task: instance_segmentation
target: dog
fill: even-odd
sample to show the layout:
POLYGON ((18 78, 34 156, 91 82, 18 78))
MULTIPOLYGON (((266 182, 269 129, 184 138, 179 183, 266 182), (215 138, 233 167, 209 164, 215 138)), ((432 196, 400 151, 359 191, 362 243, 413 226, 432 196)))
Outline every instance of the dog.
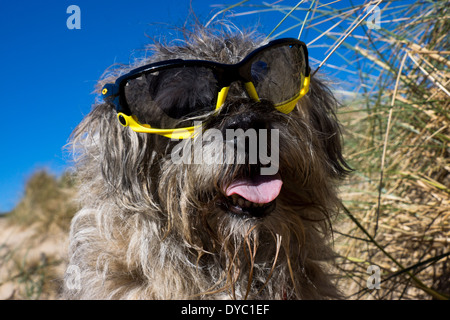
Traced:
POLYGON ((68 265, 63 293, 64 299, 337 299, 341 297, 329 267, 335 256, 330 245, 332 220, 339 210, 340 202, 336 190, 340 180, 350 171, 343 157, 341 129, 335 113, 338 103, 329 88, 316 76, 311 78, 306 46, 295 39, 283 39, 270 42, 253 32, 198 27, 185 34, 185 40, 178 44, 155 43, 147 48, 152 55, 131 65, 109 70, 99 83, 102 98, 72 133, 71 139, 79 188, 80 211, 74 217, 71 226, 68 265))

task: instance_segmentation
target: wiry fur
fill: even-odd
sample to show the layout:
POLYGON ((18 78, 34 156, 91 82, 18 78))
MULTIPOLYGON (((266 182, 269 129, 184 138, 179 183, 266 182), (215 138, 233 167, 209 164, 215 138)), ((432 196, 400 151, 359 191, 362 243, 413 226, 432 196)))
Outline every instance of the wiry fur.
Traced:
MULTIPOLYGON (((327 272, 327 262, 334 257, 329 245, 330 221, 336 212, 339 204, 335 188, 336 182, 346 173, 347 167, 342 157, 339 126, 334 113, 337 104, 327 87, 313 77, 310 91, 299 103, 294 111, 286 115, 263 103, 256 103, 246 97, 238 86, 231 90, 222 111, 205 126, 221 129, 226 127, 228 117, 242 117, 249 114, 262 118, 272 128, 280 130, 280 172, 283 178, 283 186, 274 211, 263 219, 237 217, 223 211, 217 204, 223 193, 223 186, 239 175, 242 165, 174 165, 170 158, 171 146, 170 139, 151 134, 138 133, 119 125, 114 108, 107 104, 98 104, 75 130, 71 140, 77 157, 77 171, 80 182, 80 200, 82 208, 73 219, 70 238, 70 265, 77 266, 81 272, 81 286, 75 289, 65 289, 64 297, 75 299, 215 299, 223 298, 250 299, 309 299, 338 298, 339 294, 327 272)), ((210 60, 228 63, 236 63, 252 50, 260 45, 261 41, 246 33, 211 32, 201 28, 190 35, 181 46, 157 44, 151 47, 153 54, 151 58, 119 71, 124 72, 139 65, 161 60, 177 58, 210 60)), ((104 81, 110 81, 118 74, 113 74, 104 81)))

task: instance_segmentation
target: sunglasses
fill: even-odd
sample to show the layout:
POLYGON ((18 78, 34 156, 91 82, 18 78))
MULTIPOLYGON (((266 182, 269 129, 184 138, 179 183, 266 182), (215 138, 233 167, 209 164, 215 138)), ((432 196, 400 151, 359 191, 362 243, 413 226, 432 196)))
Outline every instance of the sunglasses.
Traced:
POLYGON ((287 114, 293 110, 300 98, 308 92, 310 79, 310 68, 308 62, 308 53, 306 45, 297 39, 276 39, 253 51, 237 64, 224 64, 210 61, 177 59, 157 62, 140 67, 120 77, 113 83, 106 84, 101 91, 105 102, 111 103, 115 106, 119 123, 137 132, 152 133, 175 139, 185 139, 191 137, 198 124, 219 111, 226 100, 231 84, 237 82, 243 86, 247 95, 255 101, 269 100, 278 111, 287 114))

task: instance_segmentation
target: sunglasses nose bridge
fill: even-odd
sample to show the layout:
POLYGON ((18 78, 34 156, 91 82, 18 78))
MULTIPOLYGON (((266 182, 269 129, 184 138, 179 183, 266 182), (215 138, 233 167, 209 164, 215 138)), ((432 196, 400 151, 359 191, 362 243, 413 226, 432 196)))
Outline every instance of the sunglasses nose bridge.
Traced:
POLYGON ((255 101, 259 102, 260 100, 255 87, 251 80, 248 63, 237 63, 239 64, 229 66, 222 72, 221 76, 223 84, 218 94, 216 106, 216 111, 220 109, 225 102, 227 96, 230 88, 232 84, 236 82, 243 83, 246 91, 251 99, 255 101))
MULTIPOLYGON (((216 111, 220 109, 225 102, 227 96, 230 88, 231 84, 230 85, 221 89, 218 94, 216 106, 216 111)), ((257 102, 260 102, 260 99, 256 91, 254 84, 250 81, 244 83, 245 88, 250 98, 257 102)))

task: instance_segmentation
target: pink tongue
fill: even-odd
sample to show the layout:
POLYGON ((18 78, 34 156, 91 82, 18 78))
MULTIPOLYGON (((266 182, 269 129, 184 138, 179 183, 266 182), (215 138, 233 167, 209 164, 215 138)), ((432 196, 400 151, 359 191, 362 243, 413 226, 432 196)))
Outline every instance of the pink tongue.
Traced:
POLYGON ((258 203, 263 204, 268 203, 274 200, 279 194, 283 183, 279 174, 271 176, 263 176, 261 175, 255 178, 251 179, 239 179, 231 183, 231 184, 226 190, 226 195, 230 196, 234 194, 237 194, 249 201, 254 203, 258 203))

